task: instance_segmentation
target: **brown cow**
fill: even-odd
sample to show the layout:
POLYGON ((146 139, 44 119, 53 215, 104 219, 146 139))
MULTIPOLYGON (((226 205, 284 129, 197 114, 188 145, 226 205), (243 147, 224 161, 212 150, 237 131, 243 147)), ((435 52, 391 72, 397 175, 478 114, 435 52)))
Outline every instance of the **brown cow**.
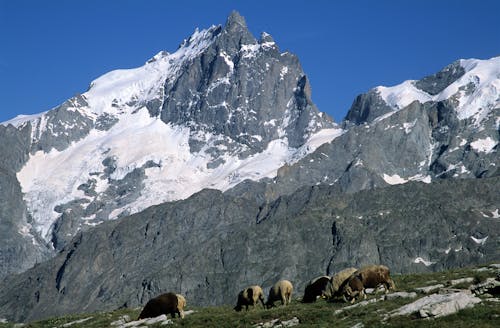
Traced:
POLYGON ((390 290, 394 290, 395 286, 394 282, 390 276, 390 272, 389 268, 383 265, 370 265, 362 268, 353 273, 345 283, 342 289, 344 300, 350 299, 353 304, 357 298, 366 298, 364 291, 365 288, 376 288, 381 285, 385 286, 386 293, 390 290))
POLYGON ((280 300, 283 306, 287 306, 285 305, 290 304, 293 290, 293 286, 291 282, 287 280, 280 280, 270 289, 268 299, 266 303, 266 308, 270 308, 274 306, 274 302, 280 300))
POLYGON ((265 308, 264 301, 264 296, 261 286, 256 285, 245 288, 238 295, 237 305, 233 309, 239 312, 241 311, 243 306, 245 306, 247 311, 249 305, 255 306, 259 300, 265 308))
POLYGON ((176 312, 182 318, 184 315, 179 308, 179 299, 176 293, 169 292, 169 293, 162 294, 154 298, 149 300, 141 312, 138 319, 150 318, 159 316, 163 314, 167 315, 170 314, 174 319, 176 312))
POLYGON ((326 289, 328 284, 330 281, 330 277, 328 276, 320 276, 310 281, 307 285, 305 289, 304 295, 302 299, 303 304, 304 303, 310 303, 315 302, 318 297, 320 297, 325 294, 326 289))

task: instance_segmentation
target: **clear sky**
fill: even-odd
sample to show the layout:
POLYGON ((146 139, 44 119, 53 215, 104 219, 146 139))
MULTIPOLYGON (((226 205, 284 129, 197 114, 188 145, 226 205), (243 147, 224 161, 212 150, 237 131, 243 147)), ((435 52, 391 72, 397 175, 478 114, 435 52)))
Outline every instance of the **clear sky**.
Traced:
POLYGON ((384 1, 272 0, 235 1, 223 0, 206 1, 114 0, 0 0, 0 123, 20 114, 34 114, 51 109, 76 94, 85 92, 93 79, 114 69, 138 67, 162 49, 173 53, 184 38, 190 36, 196 27, 203 29, 213 25, 224 24, 230 12, 237 9, 245 18, 250 29, 257 38, 264 30, 272 35, 281 51, 289 51, 297 54, 312 86, 312 97, 319 109, 332 115, 337 122, 341 121, 357 95, 379 85, 394 85, 408 79, 418 79, 436 72, 456 59, 465 58, 485 59, 500 55, 500 0, 388 0, 384 1))

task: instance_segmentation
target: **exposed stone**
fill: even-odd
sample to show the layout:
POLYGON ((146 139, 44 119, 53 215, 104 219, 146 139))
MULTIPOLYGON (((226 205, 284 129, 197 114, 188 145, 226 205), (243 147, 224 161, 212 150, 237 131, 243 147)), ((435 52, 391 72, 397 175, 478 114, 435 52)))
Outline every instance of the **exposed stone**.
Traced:
POLYGON ((437 285, 427 286, 423 287, 415 288, 415 290, 422 293, 429 294, 435 292, 441 288, 443 288, 445 287, 444 284, 435 284, 437 285))
POLYGON ((78 320, 63 324, 62 327, 66 328, 67 327, 72 327, 70 326, 81 324, 90 320, 94 318, 93 317, 89 317, 87 318, 86 318, 78 320))
POLYGON ((437 317, 441 317, 455 313, 463 309, 472 307, 482 301, 478 298, 465 293, 452 293, 443 295, 437 294, 433 294, 422 298, 416 301, 399 308, 390 313, 389 317, 404 315, 417 314, 420 318, 437 317))
POLYGON ((395 293, 390 293, 385 295, 385 300, 392 300, 400 298, 413 298, 417 297, 417 293, 413 292, 393 292, 395 293))
POLYGON ((352 328, 364 328, 365 326, 364 324, 360 322, 361 323, 358 323, 351 327, 352 328))
POLYGON ((268 322, 255 324, 253 327, 262 328, 272 328, 291 327, 296 326, 300 324, 300 320, 296 317, 292 317, 294 318, 288 320, 274 319, 268 322))
POLYGON ((464 283, 472 283, 474 280, 474 278, 470 277, 466 277, 468 278, 464 278, 452 280, 450 281, 450 285, 453 286, 464 283))
POLYGON ((384 297, 380 297, 378 298, 374 298, 356 303, 352 305, 344 307, 335 311, 334 314, 339 314, 347 310, 349 310, 355 308, 364 306, 375 303, 381 301, 382 301, 386 298, 384 297))
POLYGON ((131 321, 131 319, 129 315, 123 315, 117 320, 110 323, 111 326, 119 326, 131 321))
POLYGON ((500 293, 500 282, 498 279, 492 278, 488 278, 485 282, 474 285, 470 287, 470 289, 473 293, 477 295, 481 295, 487 293, 493 295, 499 295, 500 293))
MULTIPOLYGON (((166 318, 168 317, 164 314, 154 318, 147 318, 139 320, 127 322, 127 323, 120 324, 117 328, 135 328, 148 327, 155 324, 166 325, 173 324, 173 320, 166 318)), ((113 322, 111 325, 115 326, 114 325, 113 322)), ((124 319, 119 319, 122 320, 124 319)))

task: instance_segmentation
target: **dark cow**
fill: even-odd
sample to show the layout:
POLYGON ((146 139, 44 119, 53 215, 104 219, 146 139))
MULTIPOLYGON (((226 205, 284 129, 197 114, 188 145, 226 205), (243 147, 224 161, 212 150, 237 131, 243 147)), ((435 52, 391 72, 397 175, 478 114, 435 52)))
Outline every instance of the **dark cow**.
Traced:
POLYGON ((181 317, 183 317, 183 313, 179 310, 179 297, 174 293, 170 292, 168 293, 162 294, 148 301, 140 314, 138 319, 150 318, 159 316, 163 314, 167 315, 170 314, 174 319, 176 313, 181 317))
POLYGON ((328 285, 330 281, 330 276, 320 276, 310 281, 306 286, 302 300, 303 303, 311 303, 315 302, 317 298, 323 296, 326 292, 328 285))

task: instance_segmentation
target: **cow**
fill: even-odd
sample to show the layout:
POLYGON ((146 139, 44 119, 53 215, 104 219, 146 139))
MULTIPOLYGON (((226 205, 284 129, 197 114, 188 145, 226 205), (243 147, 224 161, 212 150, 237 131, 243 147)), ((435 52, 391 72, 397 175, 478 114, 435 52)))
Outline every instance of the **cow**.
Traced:
POLYGON ((395 284, 390 275, 390 271, 388 267, 383 265, 369 265, 371 266, 366 266, 358 270, 351 275, 342 288, 342 293, 345 301, 351 300, 351 304, 355 302, 356 298, 366 298, 364 291, 365 288, 376 288, 381 285, 385 286, 385 291, 387 294, 389 290, 395 290, 395 284))
MULTIPOLYGON (((176 312, 181 318, 184 317, 183 308, 184 305, 182 305, 182 309, 180 309, 179 304, 179 299, 177 294, 170 292, 168 293, 162 294, 154 298, 149 300, 141 312, 139 316, 138 320, 146 318, 150 318, 159 316, 163 314, 167 315, 170 314, 174 319, 176 312)), ((183 300, 185 298, 181 296, 183 300)))
POLYGON ((265 308, 264 299, 264 295, 261 287, 257 285, 253 285, 242 290, 238 295, 237 305, 233 308, 238 312, 242 310, 244 305, 248 311, 248 306, 250 305, 255 307, 259 300, 265 308))
POLYGON ((308 283, 305 289, 303 299, 302 297, 302 302, 305 303, 311 303, 315 302, 317 298, 323 296, 325 293, 327 286, 330 281, 330 277, 328 276, 321 276, 316 278, 315 278, 308 283))
POLYGON ((272 288, 270 289, 268 299, 266 303, 266 308, 270 308, 274 306, 274 302, 280 300, 283 306, 287 306, 285 305, 290 304, 293 290, 293 286, 291 282, 287 280, 281 280, 274 284, 272 288))

